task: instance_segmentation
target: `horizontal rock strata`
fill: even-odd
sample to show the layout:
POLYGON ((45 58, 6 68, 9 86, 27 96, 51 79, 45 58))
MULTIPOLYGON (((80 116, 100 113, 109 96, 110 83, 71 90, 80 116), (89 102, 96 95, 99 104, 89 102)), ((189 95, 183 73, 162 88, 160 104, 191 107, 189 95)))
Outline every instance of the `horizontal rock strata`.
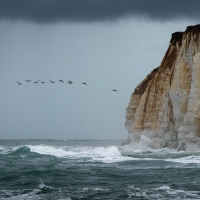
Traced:
POLYGON ((139 142, 143 136, 148 138, 150 148, 171 148, 181 150, 195 150, 200 148, 200 25, 186 27, 186 31, 173 33, 168 49, 160 66, 152 71, 136 88, 132 95, 128 106, 126 110, 126 119, 125 126, 128 131, 129 135, 126 144, 132 141, 139 142))

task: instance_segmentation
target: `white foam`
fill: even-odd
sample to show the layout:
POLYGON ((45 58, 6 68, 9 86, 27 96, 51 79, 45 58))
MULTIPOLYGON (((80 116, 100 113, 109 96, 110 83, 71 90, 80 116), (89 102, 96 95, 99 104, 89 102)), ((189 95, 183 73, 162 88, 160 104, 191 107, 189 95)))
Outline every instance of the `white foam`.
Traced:
POLYGON ((200 197, 197 195, 198 191, 190 191, 178 190, 172 189, 168 186, 164 185, 165 186, 162 186, 158 188, 154 189, 157 190, 165 190, 166 192, 167 193, 171 195, 178 195, 182 193, 183 194, 186 196, 195 197, 200 197))
POLYGON ((31 145, 27 145, 27 147, 31 150, 29 151, 45 155, 52 155, 57 157, 61 157, 73 155, 73 152, 67 152, 63 149, 62 148, 50 147, 52 146, 38 145, 35 146, 31 145))
POLYGON ((40 180, 39 186, 38 186, 40 190, 43 189, 56 189, 50 186, 45 185, 43 182, 43 181, 40 180))
POLYGON ((158 188, 155 189, 157 190, 170 190, 170 187, 165 185, 163 186, 162 186, 158 188))
POLYGON ((0 154, 5 154, 9 153, 13 151, 11 147, 4 147, 0 146, 0 154))
POLYGON ((143 200, 144 198, 147 199, 163 199, 163 196, 160 194, 155 194, 151 192, 151 191, 147 189, 143 189, 136 187, 132 186, 134 187, 129 187, 127 190, 129 197, 128 199, 134 199, 135 196, 138 199, 140 196, 143 200))
POLYGON ((149 152, 158 154, 163 153, 161 154, 172 153, 180 153, 180 151, 178 152, 177 150, 166 148, 157 149, 153 149, 148 146, 151 141, 148 137, 144 136, 141 136, 140 142, 131 142, 130 144, 122 146, 121 148, 120 146, 120 151, 126 153, 144 153, 149 152))
POLYGON ((5 148, 1 146, 0 147, 0 154, 5 154, 5 148))
MULTIPOLYGON (((18 189, 17 191, 11 190, 4 190, 2 191, 6 196, 10 196, 9 197, 10 200, 32 200, 32 199, 36 200, 40 200, 42 198, 38 196, 37 193, 41 191, 37 189, 34 189, 34 190, 30 192, 27 194, 20 194, 20 192, 18 189), (19 193, 17 196, 16 193, 19 193)), ((8 198, 6 197, 7 198, 1 198, 1 200, 7 200, 8 198)))
POLYGON ((1 146, 0 147, 0 151, 3 151, 5 148, 1 146))
POLYGON ((145 144, 143 143, 132 143, 129 145, 127 145, 120 147, 120 150, 123 155, 126 155, 139 158, 140 156, 141 160, 162 160, 166 162, 175 162, 180 163, 187 164, 191 163, 200 164, 200 153, 199 151, 191 152, 179 151, 172 149, 165 148, 159 149, 152 149, 142 144, 145 144))
POLYGON ((67 157, 72 159, 87 158, 94 161, 99 161, 107 163, 117 162, 129 160, 130 160, 134 159, 126 156, 122 156, 120 151, 119 151, 117 147, 113 146, 107 147, 74 147, 68 148, 54 147, 42 145, 33 146, 31 145, 26 146, 29 148, 31 152, 40 153, 38 154, 52 155, 58 157, 67 157))
MULTIPOLYGON (((2 191, 4 195, 9 196, 9 199, 16 200, 38 200, 42 198, 37 194, 41 193, 41 190, 44 189, 56 189, 52 187, 45 185, 40 179, 39 184, 37 189, 31 189, 15 190, 1 190, 1 193, 2 191), (25 194, 20 194, 24 192, 29 192, 25 194)), ((7 197, 5 198, 1 198, 1 200, 8 199, 7 197)), ((65 200, 70 200, 70 198, 66 198, 65 200)))
POLYGON ((200 156, 196 156, 192 155, 193 156, 189 156, 175 159, 165 159, 165 161, 170 162, 176 162, 181 163, 188 164, 192 163, 190 164, 194 163, 192 164, 200 164, 200 156))

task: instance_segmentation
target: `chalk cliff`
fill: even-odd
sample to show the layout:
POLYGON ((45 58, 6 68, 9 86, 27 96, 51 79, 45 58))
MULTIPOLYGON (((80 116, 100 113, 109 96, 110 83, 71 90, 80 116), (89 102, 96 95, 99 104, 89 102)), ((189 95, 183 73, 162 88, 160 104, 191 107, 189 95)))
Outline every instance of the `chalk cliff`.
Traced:
POLYGON ((129 134, 126 144, 132 141, 139 142, 143 138, 147 138, 149 143, 149 147, 154 148, 162 148, 166 147, 181 150, 195 150, 200 148, 200 25, 188 26, 185 32, 176 32, 172 34, 172 37, 167 51, 160 66, 152 71, 135 89, 131 96, 129 104, 126 110, 126 119, 125 126, 129 134))

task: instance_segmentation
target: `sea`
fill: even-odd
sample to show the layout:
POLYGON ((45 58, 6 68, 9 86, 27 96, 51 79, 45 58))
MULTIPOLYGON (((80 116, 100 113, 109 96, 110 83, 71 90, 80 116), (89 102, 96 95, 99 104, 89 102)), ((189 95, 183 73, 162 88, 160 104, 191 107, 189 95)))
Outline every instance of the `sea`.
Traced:
POLYGON ((186 152, 167 149, 162 149, 156 150, 150 149, 142 143, 121 146, 122 140, 0 140, 0 199, 5 200, 9 199, 16 200, 133 200, 169 200, 174 199, 181 200, 200 199, 200 151, 194 152, 186 152))

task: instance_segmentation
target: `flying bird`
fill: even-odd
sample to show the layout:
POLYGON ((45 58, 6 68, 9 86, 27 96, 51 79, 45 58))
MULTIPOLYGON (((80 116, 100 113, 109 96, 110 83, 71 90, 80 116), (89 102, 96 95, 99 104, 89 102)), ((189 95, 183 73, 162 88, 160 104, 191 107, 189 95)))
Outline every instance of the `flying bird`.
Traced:
POLYGON ((112 91, 117 92, 119 92, 115 89, 112 89, 112 91))
POLYGON ((54 81, 50 80, 48 80, 52 83, 56 83, 54 81))
POLYGON ((84 83, 80 83, 86 85, 87 86, 86 82, 82 82, 84 83))
POLYGON ((36 84, 37 84, 39 80, 35 82, 32 82, 36 84))
POLYGON ((47 82, 39 81, 43 84, 47 82))
POLYGON ((25 80, 26 82, 30 82, 32 80, 25 80))
POLYGON ((17 81, 16 81, 18 84, 19 85, 23 84, 21 83, 17 81))
POLYGON ((68 81, 69 85, 70 84, 74 83, 72 81, 68 81))
POLYGON ((58 81, 64 83, 64 81, 62 80, 60 80, 58 81))

